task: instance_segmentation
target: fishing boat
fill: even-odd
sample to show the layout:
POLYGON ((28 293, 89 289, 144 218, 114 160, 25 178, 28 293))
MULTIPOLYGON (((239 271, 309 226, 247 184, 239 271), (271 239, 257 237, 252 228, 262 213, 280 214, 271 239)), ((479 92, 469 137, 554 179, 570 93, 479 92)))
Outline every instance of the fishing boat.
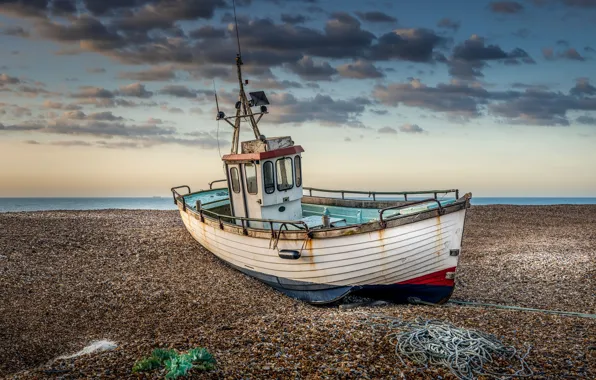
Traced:
POLYGON ((417 302, 440 303, 447 301, 454 290, 454 280, 462 243, 466 212, 470 205, 471 193, 460 196, 457 189, 388 192, 331 190, 303 187, 302 159, 303 147, 295 144, 290 136, 264 137, 257 126, 268 111, 269 100, 263 91, 246 93, 242 73, 242 60, 239 39, 236 59, 239 93, 234 116, 227 116, 220 110, 216 94, 217 118, 233 127, 231 153, 222 157, 227 178, 209 183, 209 189, 193 192, 188 185, 172 187, 172 194, 186 228, 198 243, 231 266, 292 297, 314 304, 326 304, 336 302, 351 294, 397 302, 417 302), (254 132, 255 140, 239 142, 241 123, 248 123, 254 132))

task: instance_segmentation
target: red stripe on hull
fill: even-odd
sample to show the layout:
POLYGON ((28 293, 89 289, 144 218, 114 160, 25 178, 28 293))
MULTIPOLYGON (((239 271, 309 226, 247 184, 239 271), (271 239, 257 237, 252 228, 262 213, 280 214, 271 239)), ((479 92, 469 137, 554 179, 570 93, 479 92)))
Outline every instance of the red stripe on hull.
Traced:
POLYGON ((446 279, 445 277, 447 272, 455 272, 456 267, 452 267, 446 269, 429 274, 418 277, 397 283, 401 285, 403 284, 426 285, 451 286, 451 288, 455 284, 453 279, 446 279))

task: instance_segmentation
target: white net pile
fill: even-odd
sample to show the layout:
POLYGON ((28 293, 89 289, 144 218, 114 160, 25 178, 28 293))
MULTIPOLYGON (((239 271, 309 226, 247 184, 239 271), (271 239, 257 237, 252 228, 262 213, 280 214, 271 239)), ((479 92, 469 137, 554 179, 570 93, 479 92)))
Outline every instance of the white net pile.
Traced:
POLYGON ((525 361, 531 347, 521 356, 514 347, 505 345, 494 336, 481 332, 459 328, 447 322, 432 320, 424 321, 418 319, 412 322, 403 321, 396 318, 382 316, 368 317, 366 322, 379 329, 387 330, 387 337, 391 344, 395 346, 395 351, 402 364, 407 365, 404 359, 408 359, 418 365, 431 366, 443 366, 447 368, 459 379, 475 379, 480 375, 501 378, 532 376, 533 373, 525 361))

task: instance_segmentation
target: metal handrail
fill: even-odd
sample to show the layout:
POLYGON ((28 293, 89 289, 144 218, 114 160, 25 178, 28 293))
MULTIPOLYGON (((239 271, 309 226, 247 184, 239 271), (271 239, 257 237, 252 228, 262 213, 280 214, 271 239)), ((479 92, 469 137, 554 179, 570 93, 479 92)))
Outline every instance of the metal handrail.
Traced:
POLYGON ((214 183, 225 182, 227 183, 227 179, 224 179, 220 180, 216 180, 208 183, 210 189, 212 189, 212 187, 214 183))
POLYGON ((291 225, 299 229, 309 231, 309 227, 305 222, 301 221, 280 220, 272 219, 263 219, 242 217, 227 215, 219 214, 210 210, 201 209, 200 211, 207 214, 210 214, 220 220, 223 218, 243 221, 254 222, 269 223, 272 229, 273 223, 278 223, 282 224, 291 225), (299 227, 303 225, 303 228, 299 227))
MULTIPOLYGON (((407 200, 407 195, 434 194, 434 199, 437 199, 437 194, 442 194, 455 193, 455 198, 458 199, 459 197, 459 190, 457 189, 432 190, 418 191, 385 192, 369 191, 347 190, 335 190, 323 189, 307 187, 303 187, 303 191, 309 191, 309 196, 312 196, 312 192, 314 191, 330 193, 341 193, 341 199, 345 199, 345 194, 364 194, 372 197, 376 202, 376 195, 403 195, 406 202, 407 200)), ((325 197, 328 198, 334 198, 332 197, 325 197)))
POLYGON ((171 190, 173 196, 174 204, 177 204, 177 199, 176 195, 178 195, 178 197, 184 197, 179 193, 178 193, 177 189, 183 188, 187 188, 188 189, 188 193, 186 194, 190 194, 192 192, 189 186, 187 185, 182 185, 180 186, 172 187, 171 190))
POLYGON ((392 210, 400 209, 410 207, 419 204, 430 202, 436 202, 438 206, 439 214, 442 215, 444 214, 444 209, 441 204, 437 199, 431 198, 427 199, 410 203, 406 204, 407 205, 402 205, 387 207, 380 210, 379 211, 380 217, 379 215, 381 225, 385 225, 385 221, 383 218, 383 214, 385 211, 392 210))

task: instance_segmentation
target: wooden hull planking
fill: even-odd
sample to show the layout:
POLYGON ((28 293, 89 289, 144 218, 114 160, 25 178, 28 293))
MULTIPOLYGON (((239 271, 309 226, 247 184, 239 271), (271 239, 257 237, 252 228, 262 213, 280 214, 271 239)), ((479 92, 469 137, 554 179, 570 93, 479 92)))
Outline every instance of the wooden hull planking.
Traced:
POLYGON ((454 283, 453 277, 460 255, 452 255, 455 249, 460 253, 466 209, 462 208, 454 212, 392 227, 350 235, 325 238, 309 238, 305 232, 303 239, 286 240, 280 239, 275 249, 274 239, 241 235, 203 222, 187 209, 180 209, 183 222, 193 237, 206 249, 235 268, 260 280, 293 297, 312 303, 330 303, 354 292, 371 297, 401 302, 416 300, 435 303, 445 301, 453 291, 454 283), (277 250, 301 251, 300 259, 292 260, 281 258, 277 250))

